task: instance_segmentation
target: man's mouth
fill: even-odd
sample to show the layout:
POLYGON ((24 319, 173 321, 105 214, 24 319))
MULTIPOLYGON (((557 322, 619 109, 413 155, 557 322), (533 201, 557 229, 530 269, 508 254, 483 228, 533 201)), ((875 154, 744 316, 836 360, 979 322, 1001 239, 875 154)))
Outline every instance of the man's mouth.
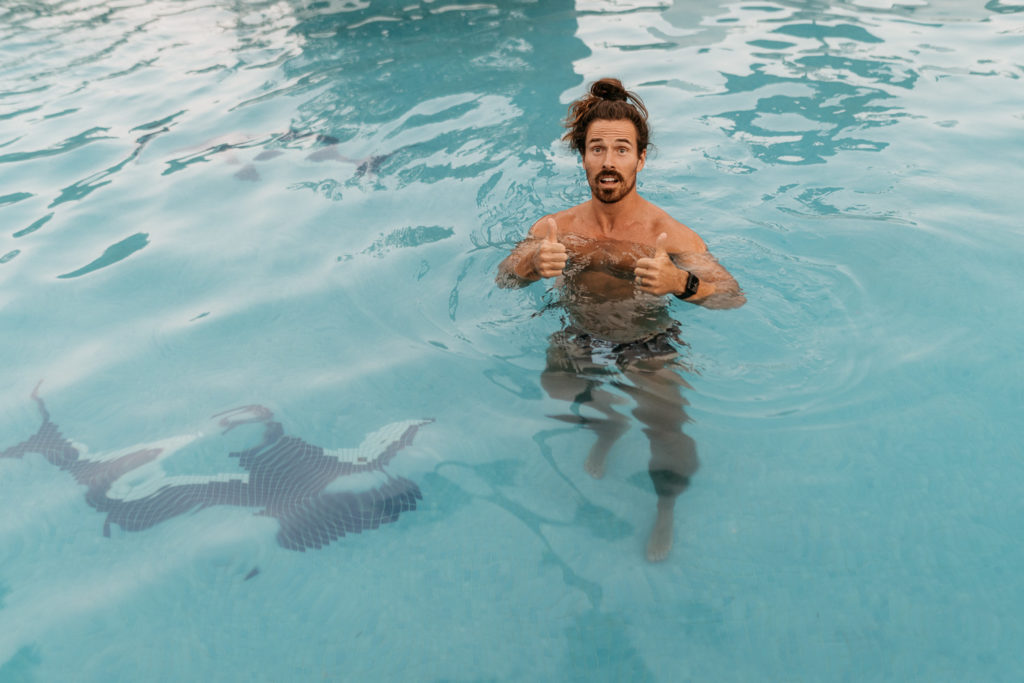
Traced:
POLYGON ((600 174, 597 179, 600 185, 611 185, 617 183, 621 181, 621 177, 616 174, 600 174))

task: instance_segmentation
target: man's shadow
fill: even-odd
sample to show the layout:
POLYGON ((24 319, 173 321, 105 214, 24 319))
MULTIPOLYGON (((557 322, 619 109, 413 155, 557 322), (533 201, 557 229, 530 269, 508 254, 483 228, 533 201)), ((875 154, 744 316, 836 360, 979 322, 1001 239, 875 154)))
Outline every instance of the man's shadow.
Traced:
POLYGON ((570 402, 571 414, 551 416, 559 420, 578 424, 595 434, 596 440, 583 464, 586 471, 596 479, 604 476, 607 458, 614 445, 630 429, 631 419, 614 408, 627 402, 623 395, 609 390, 617 388, 636 403, 631 413, 642 425, 650 445, 649 475, 657 495, 656 516, 646 549, 647 559, 654 563, 668 558, 673 542, 674 507, 677 497, 688 487, 690 479, 699 467, 695 441, 683 432, 683 426, 689 419, 685 412, 686 401, 681 390, 691 388, 680 375, 675 351, 666 345, 663 353, 632 354, 635 346, 606 344, 607 348, 595 347, 602 342, 564 331, 554 335, 547 354, 547 365, 541 376, 541 384, 550 397, 570 402), (583 406, 590 407, 601 415, 592 417, 580 414, 583 406))
POLYGON ((38 453, 86 487, 86 500, 95 510, 107 513, 102 532, 109 537, 111 523, 127 531, 140 531, 187 512, 220 505, 253 508, 260 514, 278 519, 277 543, 288 549, 303 551, 309 548, 320 548, 348 533, 357 533, 396 521, 401 513, 414 510, 422 495, 417 483, 388 473, 383 469, 399 451, 411 444, 418 429, 433 420, 418 420, 393 423, 368 436, 357 449, 325 449, 286 434, 267 408, 257 405, 244 406, 215 415, 224 433, 244 424, 263 424, 262 442, 252 448, 227 454, 245 471, 223 477, 189 477, 187 483, 168 483, 151 494, 130 500, 110 495, 112 485, 121 477, 159 458, 164 449, 147 447, 112 459, 89 460, 63 435, 51 419, 37 388, 32 392, 43 421, 38 431, 25 441, 0 452, 0 458, 20 458, 29 453, 38 453), (379 472, 385 475, 385 482, 374 488, 357 492, 327 490, 338 478, 366 472, 379 472))

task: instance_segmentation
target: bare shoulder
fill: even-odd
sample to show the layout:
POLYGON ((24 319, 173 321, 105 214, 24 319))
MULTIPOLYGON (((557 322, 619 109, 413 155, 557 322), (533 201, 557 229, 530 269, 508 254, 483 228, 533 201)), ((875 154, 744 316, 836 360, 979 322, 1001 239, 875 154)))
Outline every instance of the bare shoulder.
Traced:
POLYGON ((707 251, 706 245, 701 237, 693 230, 654 204, 648 203, 650 214, 650 224, 652 233, 655 237, 665 232, 668 237, 667 250, 672 253, 699 252, 707 251))

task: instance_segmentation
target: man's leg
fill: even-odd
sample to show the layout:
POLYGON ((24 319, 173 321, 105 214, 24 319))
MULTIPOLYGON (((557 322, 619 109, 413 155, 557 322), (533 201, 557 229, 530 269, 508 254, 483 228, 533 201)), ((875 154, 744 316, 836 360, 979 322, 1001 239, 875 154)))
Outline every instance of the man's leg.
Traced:
MULTIPOLYGON (((541 384, 550 397, 570 402, 573 415, 558 418, 578 423, 596 434, 597 439, 590 451, 584 465, 587 472, 596 479, 604 475, 606 459, 612 447, 629 428, 629 419, 615 410, 613 405, 623 403, 624 399, 602 388, 608 379, 596 373, 593 378, 587 377, 583 360, 570 355, 574 349, 554 343, 549 349, 547 366, 541 377, 541 384), (605 417, 586 417, 580 414, 580 408, 584 405, 591 407, 605 417)), ((599 366, 593 366, 598 373, 602 370, 599 366)))
POLYGON ((644 367, 634 366, 625 371, 633 386, 625 388, 634 398, 636 405, 633 415, 642 423, 650 444, 649 472, 657 495, 657 514, 647 547, 647 559, 653 562, 664 560, 672 547, 674 506, 676 499, 686 488, 699 465, 694 441, 681 430, 688 419, 684 409, 686 402, 681 393, 683 388, 688 386, 673 366, 664 361, 647 360, 643 362, 644 367))

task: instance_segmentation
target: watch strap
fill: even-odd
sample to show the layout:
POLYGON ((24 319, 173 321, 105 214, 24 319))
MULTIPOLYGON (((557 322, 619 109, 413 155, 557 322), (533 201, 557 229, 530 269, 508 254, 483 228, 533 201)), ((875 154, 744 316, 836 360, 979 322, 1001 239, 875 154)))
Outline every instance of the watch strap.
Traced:
POLYGON ((676 297, 682 300, 689 299, 697 293, 700 283, 699 278, 691 272, 688 272, 688 277, 687 277, 684 291, 680 294, 675 294, 676 297))

